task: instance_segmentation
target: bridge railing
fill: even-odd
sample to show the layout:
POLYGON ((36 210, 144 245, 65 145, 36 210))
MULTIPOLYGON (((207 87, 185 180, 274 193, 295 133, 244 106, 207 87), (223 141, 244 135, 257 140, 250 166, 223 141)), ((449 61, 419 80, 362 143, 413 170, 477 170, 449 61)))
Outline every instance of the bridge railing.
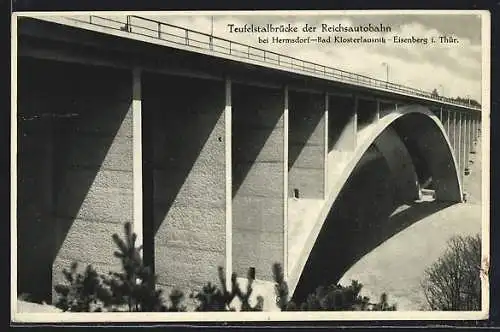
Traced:
POLYGON ((86 21, 79 18, 70 18, 73 20, 92 24, 98 26, 124 31, 138 35, 154 38, 171 43, 214 52, 276 65, 284 68, 288 68, 326 77, 342 82, 374 88, 380 88, 399 93, 445 102, 470 108, 480 110, 480 107, 441 96, 437 96, 427 91, 413 88, 407 86, 362 75, 323 65, 241 43, 198 31, 136 15, 126 15, 126 22, 112 18, 94 15, 90 15, 86 21))

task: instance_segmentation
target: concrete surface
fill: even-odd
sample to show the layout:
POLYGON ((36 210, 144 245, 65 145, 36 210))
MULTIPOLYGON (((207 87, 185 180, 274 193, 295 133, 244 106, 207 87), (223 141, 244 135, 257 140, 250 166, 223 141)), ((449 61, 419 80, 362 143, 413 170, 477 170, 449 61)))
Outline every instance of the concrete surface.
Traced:
POLYGON ((390 303, 396 303, 399 310, 420 310, 428 308, 420 283, 426 269, 442 255, 446 247, 446 243, 451 236, 458 235, 474 235, 481 232, 481 148, 480 141, 476 147, 478 154, 470 154, 471 166, 471 174, 464 179, 464 190, 469 193, 467 202, 453 205, 428 216, 400 232, 376 248, 351 267, 339 282, 343 284, 348 284, 354 279, 359 281, 364 285, 362 294, 370 297, 375 300, 384 292, 388 294, 390 303))
POLYGON ((132 81, 130 72, 97 67, 76 65, 50 61, 21 58, 18 63, 19 69, 18 111, 20 136, 18 148, 20 169, 18 175, 19 200, 18 231, 18 252, 19 292, 29 292, 35 299, 49 301, 53 285, 62 281, 61 269, 70 267, 69 261, 77 260, 83 265, 89 263, 106 266, 105 273, 112 264, 111 260, 115 246, 110 237, 115 232, 123 233, 123 222, 132 221, 132 129, 129 111, 131 96, 132 81), (32 275, 37 275, 37 283, 32 282, 32 275), (82 252, 89 253, 82 258, 82 252))
POLYGON ((145 209, 153 209, 153 224, 145 222, 144 229, 152 229, 154 265, 160 287, 175 286, 187 291, 208 281, 217 282, 217 266, 225 266, 226 225, 225 202, 226 193, 225 174, 225 136, 224 123, 225 93, 224 82, 145 73, 143 83, 143 112, 147 117, 144 133, 149 136, 143 143, 143 149, 147 151, 145 157, 150 166, 146 167, 144 181, 149 181, 150 191, 144 193, 145 209))
POLYGON ((288 196, 293 198, 297 190, 300 198, 311 198, 324 199, 325 163, 325 112, 326 108, 325 101, 325 96, 320 94, 310 94, 291 91, 289 93, 289 119, 288 142, 289 146, 288 157, 288 196))
POLYGON ((333 95, 329 97, 328 137, 328 152, 335 148, 338 151, 347 152, 354 151, 357 143, 356 140, 357 126, 356 103, 353 97, 337 96, 333 95))
POLYGON ((255 267, 257 279, 272 280, 271 269, 272 265, 277 262, 283 264, 284 256, 284 205, 285 193, 284 174, 285 168, 284 151, 285 147, 284 120, 285 98, 284 90, 234 84, 232 91, 232 111, 233 118, 232 129, 233 139, 232 143, 233 159, 233 198, 232 207, 233 271, 240 275, 246 275, 248 267, 255 267))
MULTIPOLYGON (((356 139, 358 146, 349 159, 337 158, 339 152, 335 147, 329 157, 328 200, 316 210, 310 209, 304 209, 295 204, 291 204, 288 213, 294 217, 288 219, 289 225, 296 224, 300 226, 288 226, 292 229, 299 227, 303 229, 299 233, 303 238, 298 241, 298 237, 290 238, 288 248, 288 265, 294 267, 294 270, 288 269, 288 280, 290 289, 294 290, 301 279, 305 278, 302 273, 319 236, 325 221, 336 199, 352 173, 375 139, 387 128, 394 123, 397 123, 399 134, 404 136, 407 141, 412 139, 417 150, 413 153, 419 153, 430 166, 436 185, 436 192, 441 200, 453 199, 457 201, 462 200, 456 173, 452 167, 453 161, 447 140, 443 134, 443 129, 435 115, 424 107, 414 106, 400 107, 401 112, 392 113, 382 117, 379 121, 366 126, 359 130, 356 139), (308 224, 311 220, 315 220, 313 226, 301 226, 308 224), (300 255, 290 257, 290 252, 296 253, 300 251, 300 255), (330 171, 330 163, 336 166, 330 171), (300 245, 300 250, 293 247, 300 245), (420 131, 412 131, 417 127, 420 131)), ((342 156, 350 156, 344 152, 342 156)), ((396 199, 387 197, 390 201, 396 199)), ((386 213, 383 208, 381 214, 386 213)), ((394 181, 385 181, 389 184, 394 181)), ((389 205, 386 209, 392 209, 389 205)))

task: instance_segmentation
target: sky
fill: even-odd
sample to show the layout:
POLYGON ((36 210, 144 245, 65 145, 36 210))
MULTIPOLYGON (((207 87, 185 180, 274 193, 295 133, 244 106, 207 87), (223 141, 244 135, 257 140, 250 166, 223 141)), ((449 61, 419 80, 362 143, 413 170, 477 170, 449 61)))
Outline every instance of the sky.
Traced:
MULTIPOLYGON (((389 64, 389 81, 428 91, 435 89, 442 95, 449 97, 471 97, 481 103, 481 16, 474 14, 447 15, 443 14, 433 15, 429 14, 369 15, 337 14, 305 15, 300 13, 284 15, 254 14, 235 15, 213 14, 213 36, 221 37, 321 64, 385 80, 387 75, 384 63, 389 64), (319 29, 322 24, 333 25, 356 26, 360 24, 368 24, 389 26, 392 31, 384 33, 336 33, 340 36, 386 37, 387 44, 337 44, 333 43, 319 44, 263 44, 258 42, 258 36, 289 38, 309 36, 320 36, 327 37, 334 33, 304 33, 300 30, 306 23, 319 29), (300 28, 298 33, 271 33, 267 34, 249 33, 231 33, 228 25, 242 26, 246 24, 261 25, 271 23, 276 25, 289 23, 300 28), (391 41, 395 35, 402 37, 438 37, 443 35, 456 37, 460 43, 406 44, 396 44, 391 41)), ((212 30, 212 16, 200 15, 178 15, 172 16, 165 15, 154 18, 168 23, 208 33, 212 30)))

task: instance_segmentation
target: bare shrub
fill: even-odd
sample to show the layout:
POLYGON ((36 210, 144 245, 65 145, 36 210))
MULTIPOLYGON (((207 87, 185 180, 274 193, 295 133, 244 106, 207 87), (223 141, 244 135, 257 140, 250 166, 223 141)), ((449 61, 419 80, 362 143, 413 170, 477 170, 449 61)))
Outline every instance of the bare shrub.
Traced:
POLYGON ((431 267, 426 270, 424 279, 422 285, 426 298, 431 310, 454 311, 463 311, 480 310, 481 306, 481 240, 479 234, 472 236, 453 236, 448 242, 448 246, 446 251, 431 267))

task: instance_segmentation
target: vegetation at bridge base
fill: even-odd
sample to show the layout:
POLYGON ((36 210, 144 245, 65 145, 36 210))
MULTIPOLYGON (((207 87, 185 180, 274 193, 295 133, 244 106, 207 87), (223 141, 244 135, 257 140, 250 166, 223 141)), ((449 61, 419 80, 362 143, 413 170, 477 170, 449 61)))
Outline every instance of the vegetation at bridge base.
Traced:
POLYGON ((241 303, 239 311, 262 311, 263 309, 264 300, 262 296, 257 296, 257 302, 253 307, 250 303, 250 300, 253 290, 252 286, 255 279, 252 268, 248 270, 247 279, 248 281, 246 289, 244 293, 237 281, 237 274, 232 272, 231 281, 231 290, 228 290, 226 286, 226 280, 224 270, 221 266, 218 269, 221 289, 209 282, 204 286, 200 292, 192 294, 191 297, 197 299, 199 304, 196 309, 196 311, 237 311, 231 304, 236 296, 241 303))
MULTIPOLYGON (((136 247, 136 234, 132 233, 130 223, 126 223, 125 228, 125 240, 121 239, 117 234, 113 234, 113 240, 119 249, 113 254, 121 263, 121 272, 111 272, 107 275, 100 274, 89 264, 83 272, 78 272, 78 263, 73 263, 69 270, 64 270, 65 283, 56 285, 55 290, 58 296, 55 306, 63 311, 78 312, 122 311, 129 312, 178 312, 187 311, 187 307, 183 303, 185 297, 183 292, 178 289, 173 289, 169 295, 170 305, 166 305, 161 290, 156 289, 156 277, 149 267, 145 266, 140 253, 143 246, 136 247)), ((333 285, 326 287, 318 287, 314 293, 309 295, 304 303, 297 304, 289 299, 288 287, 284 279, 282 267, 276 263, 272 268, 275 281, 275 288, 277 305, 282 311, 305 310, 396 310, 396 306, 387 304, 387 297, 384 293, 378 303, 370 303, 369 298, 359 296, 362 285, 354 280, 350 286, 333 285)), ((199 292, 192 293, 190 297, 198 303, 194 311, 262 311, 264 306, 264 300, 262 296, 256 296, 256 303, 252 305, 250 299, 253 292, 253 285, 255 278, 255 270, 248 269, 246 290, 242 289, 238 283, 236 273, 231 275, 230 290, 227 286, 224 268, 218 267, 220 286, 208 282, 199 292)))
POLYGON ((321 286, 317 287, 314 293, 308 295, 306 301, 298 304, 293 301, 289 300, 289 296, 288 287, 284 279, 282 267, 278 264, 274 264, 273 269, 273 274, 275 281, 275 289, 277 296, 277 304, 281 311, 319 311, 323 310, 330 311, 396 311, 396 304, 388 305, 388 296, 384 293, 381 297, 379 302, 375 303, 371 303, 368 297, 359 295, 363 285, 357 281, 353 280, 349 286, 343 286, 339 284, 334 284, 327 286, 321 286))
POLYGON ((425 277, 422 283, 422 287, 431 310, 452 311, 472 311, 481 309, 481 273, 484 273, 481 268, 481 243, 480 234, 473 236, 453 236, 448 242, 448 246, 445 252, 431 267, 426 270, 425 277))
POLYGON ((132 233, 130 223, 125 223, 125 242, 117 234, 113 234, 113 240, 119 249, 113 255, 121 261, 122 272, 109 272, 109 275, 99 275, 89 264, 83 274, 77 272, 77 263, 72 264, 70 271, 64 270, 63 273, 68 284, 60 284, 55 286, 55 291, 59 296, 56 306, 64 311, 124 311, 133 312, 144 311, 148 312, 157 311, 182 311, 186 309, 180 304, 184 295, 179 290, 173 290, 170 297, 172 303, 170 307, 164 305, 161 295, 163 291, 155 289, 156 277, 152 272, 150 268, 144 265, 140 252, 143 248, 135 246, 137 235, 132 233))

